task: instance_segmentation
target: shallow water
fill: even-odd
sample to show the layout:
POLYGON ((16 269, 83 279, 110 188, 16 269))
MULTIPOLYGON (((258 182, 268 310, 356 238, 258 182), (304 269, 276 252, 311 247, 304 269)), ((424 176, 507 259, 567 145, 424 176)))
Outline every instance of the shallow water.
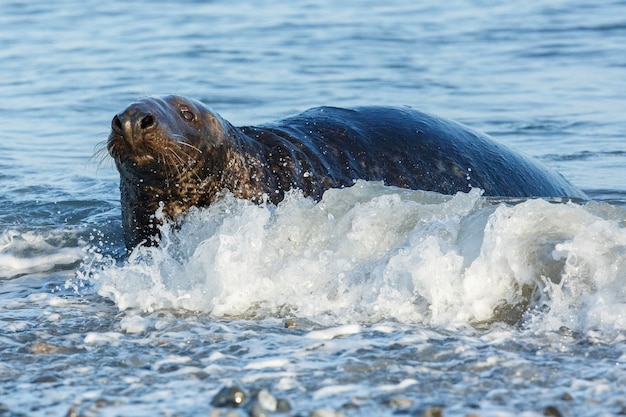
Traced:
POLYGON ((348 415, 416 415, 439 406, 445 415, 614 415, 626 412, 626 150, 624 146, 626 73, 626 2, 569 1, 499 4, 472 1, 335 3, 323 1, 253 3, 249 2, 99 2, 65 0, 52 3, 0 3, 0 126, 0 351, 0 416, 84 415, 135 416, 251 413, 252 399, 239 408, 216 408, 211 404, 222 387, 236 385, 252 397, 260 389, 289 402, 294 416, 325 408, 348 415), (582 204, 560 201, 492 201, 475 192, 450 196, 396 189, 364 181, 349 189, 329 191, 318 204, 295 193, 276 207, 254 205, 228 197, 211 208, 192 213, 180 231, 165 229, 163 245, 124 255, 119 209, 118 176, 109 160, 93 153, 107 137, 111 118, 138 97, 176 93, 200 99, 235 125, 265 122, 317 105, 403 104, 463 122, 547 163, 584 190, 593 200, 582 204))

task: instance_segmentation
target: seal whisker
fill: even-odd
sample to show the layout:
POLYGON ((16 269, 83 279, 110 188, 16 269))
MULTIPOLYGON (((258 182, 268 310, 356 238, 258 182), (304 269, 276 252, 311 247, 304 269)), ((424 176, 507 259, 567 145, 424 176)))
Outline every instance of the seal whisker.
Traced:
MULTIPOLYGON (((179 166, 179 165, 188 167, 190 171, 200 183, 202 179, 198 173, 194 166, 198 164, 199 160, 198 158, 191 159, 189 154, 183 151, 179 146, 182 142, 176 142, 177 147, 167 147, 168 154, 173 165, 175 165, 178 170, 179 175, 183 176, 179 166)), ((186 144, 188 146, 197 151, 199 155, 202 154, 201 150, 192 145, 186 144)))
POLYGON ((99 170, 102 165, 109 162, 109 154, 114 155, 116 150, 115 147, 115 143, 112 144, 110 150, 108 147, 108 140, 104 140, 96 144, 93 155, 89 159, 86 163, 90 163, 96 161, 97 163, 96 170, 99 170))
MULTIPOLYGON (((200 176, 198 172, 198 170, 194 169, 194 165, 190 159, 188 157, 186 163, 184 160, 182 156, 177 153, 175 149, 170 149, 171 153, 172 156, 176 157, 182 166, 187 166, 189 169, 188 173, 189 172, 200 182, 202 182, 202 178, 200 176)), ((182 178, 182 173, 179 168, 179 174, 182 178)), ((198 159, 193 162, 198 163, 198 159)), ((185 154, 186 158, 187 157, 189 156, 185 154)), ((176 165, 178 169, 178 164, 176 164, 176 165)))
MULTIPOLYGON (((194 169, 194 165, 190 159, 189 159, 187 154, 183 153, 184 157, 179 154, 178 155, 177 149, 168 148, 168 153, 163 155, 170 160, 171 164, 176 168, 178 174, 177 176, 181 182, 185 180, 184 172, 187 172, 197 179, 199 184, 203 181, 198 172, 198 170, 194 169), (184 171, 180 168, 186 166, 190 169, 184 171), (187 157, 186 162, 184 158, 187 157)), ((196 159, 194 162, 198 162, 196 159)))
POLYGON ((199 154, 200 154, 204 153, 197 147, 185 142, 181 141, 175 143, 179 146, 180 147, 182 145, 186 146, 194 150, 199 154))
POLYGON ((159 156, 163 158, 163 164, 165 167, 167 177, 180 177, 182 174, 181 167, 180 165, 184 163, 179 156, 169 148, 165 148, 164 151, 159 151, 159 156), (175 169, 176 174, 173 173, 175 169))
POLYGON ((169 148, 167 149, 171 155, 175 156, 178 161, 179 162, 184 165, 191 166, 189 157, 185 152, 180 149, 176 147, 177 148, 169 148), (187 162, 184 161, 186 160, 187 162))

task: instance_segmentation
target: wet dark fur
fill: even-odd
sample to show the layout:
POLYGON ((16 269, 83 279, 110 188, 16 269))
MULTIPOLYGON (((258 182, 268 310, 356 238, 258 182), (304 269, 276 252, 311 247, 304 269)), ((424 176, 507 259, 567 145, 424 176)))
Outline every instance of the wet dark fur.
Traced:
POLYGON ((566 197, 585 198, 584 194, 552 170, 462 125, 407 108, 363 107, 348 109, 329 107, 314 108, 295 116, 261 126, 236 128, 198 101, 176 96, 147 98, 131 105, 114 117, 107 147, 119 170, 124 232, 127 247, 132 248, 143 241, 150 243, 159 221, 153 216, 160 206, 165 218, 175 219, 191 207, 209 205, 222 190, 229 189, 236 197, 262 202, 265 196, 272 204, 281 201, 286 191, 293 188, 302 189, 305 195, 318 199, 329 188, 351 186, 356 179, 381 180, 389 185, 452 194, 479 186, 488 196, 517 197, 566 197))

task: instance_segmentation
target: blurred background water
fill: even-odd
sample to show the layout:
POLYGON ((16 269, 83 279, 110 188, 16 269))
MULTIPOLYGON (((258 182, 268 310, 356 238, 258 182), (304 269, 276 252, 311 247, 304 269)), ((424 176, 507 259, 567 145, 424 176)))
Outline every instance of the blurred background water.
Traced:
POLYGON ((416 414, 432 407, 443 407, 445 415, 541 415, 554 408, 566 415, 613 415, 625 412, 626 236, 626 99, 626 2, 554 1, 515 3, 463 0, 447 2, 368 1, 234 2, 221 1, 83 1, 27 2, 7 0, 0 8, 0 415, 195 415, 211 412, 211 400, 220 388, 236 382, 247 390, 266 389, 290 401, 295 416, 326 406, 349 415, 416 414), (92 155, 108 134, 111 118, 129 103, 146 95, 181 94, 203 101, 235 125, 265 122, 319 105, 407 105, 465 123, 548 163, 595 200, 583 206, 532 201, 513 206, 492 204, 475 195, 461 195, 452 200, 415 193, 400 193, 372 183, 325 198, 320 207, 297 196, 274 212, 228 199, 222 211, 204 211, 190 221, 190 232, 201 230, 201 247, 174 232, 172 248, 142 253, 128 261, 123 256, 117 175, 110 161, 92 155), (296 329, 284 329, 285 319, 295 319, 296 329))

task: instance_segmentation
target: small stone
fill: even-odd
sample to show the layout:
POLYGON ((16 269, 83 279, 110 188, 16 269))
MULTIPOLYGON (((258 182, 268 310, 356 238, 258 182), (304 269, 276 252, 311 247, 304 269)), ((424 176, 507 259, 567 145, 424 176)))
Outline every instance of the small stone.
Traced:
POLYGON ((563 394, 561 399, 564 401, 572 401, 573 399, 573 398, 569 393, 565 393, 563 394))
POLYGON ((50 374, 46 375, 42 375, 32 380, 33 383, 49 383, 58 382, 58 377, 54 375, 50 374))
POLYGON ((421 417, 443 417, 443 412, 442 408, 438 407, 433 407, 431 408, 426 410, 422 412, 421 417))
POLYGON ((562 417, 562 415, 558 409, 556 407, 552 406, 547 406, 549 407, 546 407, 543 414, 546 416, 553 417, 562 417))
POLYGON ((263 389, 257 393, 256 397, 258 404, 266 410, 271 412, 275 412, 277 408, 277 401, 275 397, 268 391, 263 389))
POLYGON ((254 402, 250 408, 249 414, 248 412, 249 417, 268 417, 270 416, 270 412, 261 406, 259 402, 254 402))
POLYGON ((309 415, 309 417, 344 417, 344 414, 338 411, 333 410, 329 408, 320 408, 322 409, 317 409, 312 411, 309 415))
POLYGON ((349 402, 344 404, 343 404, 341 408, 345 410, 349 410, 349 411, 361 409, 359 405, 354 403, 355 402, 349 402))
POLYGON ((45 342, 34 342, 26 347, 26 352, 33 354, 56 354, 63 353, 67 351, 67 349, 61 346, 45 342))
POLYGON ((115 403, 115 402, 102 397, 99 398, 94 401, 93 405, 94 407, 99 408, 104 408, 109 407, 116 404, 115 403))
POLYGON ((217 407, 238 407, 242 405, 245 401, 247 397, 246 393, 238 386, 235 385, 230 387, 223 387, 216 395, 211 402, 211 405, 217 407))
POLYGON ((296 324, 295 320, 291 319, 287 319, 286 321, 285 319, 284 326, 286 328, 290 328, 288 329, 296 328, 296 324))
POLYGON ((413 401, 409 399, 401 397, 396 396, 389 399, 386 404, 390 407, 395 408, 393 409, 401 408, 405 408, 410 407, 413 403, 413 401))
POLYGON ((226 410, 221 409, 217 410, 213 410, 209 413, 209 417, 241 417, 241 414, 234 410, 226 410))
POLYGON ((286 413, 292 410, 292 409, 291 405, 289 401, 285 399, 278 399, 277 401, 276 408, 276 412, 282 413, 286 413))

